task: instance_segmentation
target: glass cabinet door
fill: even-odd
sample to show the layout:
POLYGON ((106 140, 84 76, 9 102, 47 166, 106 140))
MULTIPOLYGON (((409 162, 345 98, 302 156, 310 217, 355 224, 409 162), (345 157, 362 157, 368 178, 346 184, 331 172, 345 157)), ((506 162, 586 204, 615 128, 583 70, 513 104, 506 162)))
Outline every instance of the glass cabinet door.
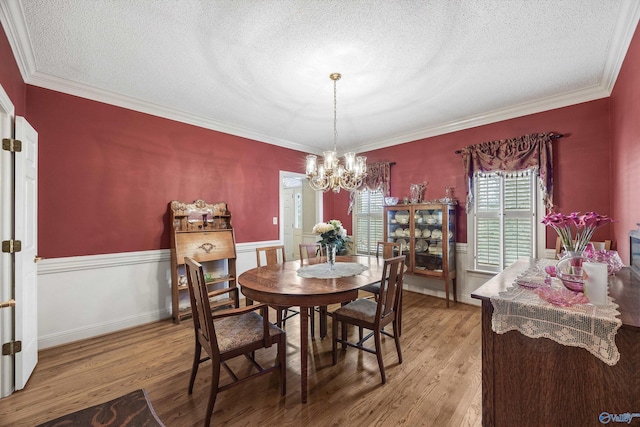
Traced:
POLYGON ((448 252, 448 271, 456 271, 455 256, 455 246, 456 232, 455 209, 451 206, 449 206, 448 211, 448 246, 447 244, 448 252))
POLYGON ((442 238, 443 234, 443 213, 441 209, 437 208, 420 208, 415 210, 414 218, 415 230, 415 268, 416 272, 442 272, 443 250, 442 238))
POLYGON ((410 249, 410 238, 411 234, 410 229, 410 211, 407 209, 389 209, 386 214, 387 216, 386 220, 387 224, 386 235, 387 236, 386 241, 399 243, 401 245, 403 254, 409 253, 410 249))

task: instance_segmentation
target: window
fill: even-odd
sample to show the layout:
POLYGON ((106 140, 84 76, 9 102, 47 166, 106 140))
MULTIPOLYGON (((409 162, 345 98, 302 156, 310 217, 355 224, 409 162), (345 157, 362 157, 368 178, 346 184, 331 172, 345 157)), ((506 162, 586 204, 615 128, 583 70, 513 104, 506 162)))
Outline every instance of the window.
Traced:
POLYGON ((537 169, 518 172, 502 172, 478 173, 474 175, 475 187, 473 219, 474 243, 474 270, 499 272, 522 256, 535 257, 537 252, 538 226, 538 208, 541 204, 537 189, 537 169))
POLYGON ((353 222, 354 238, 356 253, 369 255, 375 254, 377 246, 377 242, 383 240, 383 197, 382 192, 378 191, 363 190, 356 194, 353 222))

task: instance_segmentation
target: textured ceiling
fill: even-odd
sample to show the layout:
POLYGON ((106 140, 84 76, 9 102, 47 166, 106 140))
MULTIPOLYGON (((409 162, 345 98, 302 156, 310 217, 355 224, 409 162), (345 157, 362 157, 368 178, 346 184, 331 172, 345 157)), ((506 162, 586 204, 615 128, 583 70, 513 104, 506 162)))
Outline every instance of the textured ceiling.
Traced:
POLYGON ((633 0, 435 0, 425 1, 351 0, 337 1, 198 0, 0 0, 0 16, 27 83, 286 147, 318 152, 333 146, 333 86, 328 74, 339 71, 343 76, 337 87, 338 149, 363 151, 609 96, 640 15, 640 2, 633 0))

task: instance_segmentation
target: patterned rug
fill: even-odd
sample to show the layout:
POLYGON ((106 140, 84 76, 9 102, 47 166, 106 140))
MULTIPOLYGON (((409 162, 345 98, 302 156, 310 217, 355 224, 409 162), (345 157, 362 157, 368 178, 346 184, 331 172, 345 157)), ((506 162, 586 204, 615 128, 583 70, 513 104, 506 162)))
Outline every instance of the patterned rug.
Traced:
POLYGON ((66 415, 39 425, 38 427, 89 426, 136 427, 149 427, 153 426, 164 427, 164 425, 157 416, 144 389, 140 389, 105 403, 97 405, 75 412, 66 415))

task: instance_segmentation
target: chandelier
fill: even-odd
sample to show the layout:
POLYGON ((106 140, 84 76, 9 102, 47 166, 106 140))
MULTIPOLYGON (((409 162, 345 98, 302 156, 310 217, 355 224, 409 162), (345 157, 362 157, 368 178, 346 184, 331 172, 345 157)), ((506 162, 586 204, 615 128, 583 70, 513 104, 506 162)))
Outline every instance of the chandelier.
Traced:
POLYGON ((337 94, 336 83, 341 77, 341 73, 332 73, 329 77, 333 80, 334 90, 334 138, 333 151, 323 151, 323 163, 318 163, 318 159, 316 155, 310 154, 306 156, 306 174, 312 189, 325 191, 332 190, 336 193, 340 192, 340 188, 350 191, 352 191, 359 187, 366 175, 366 157, 362 156, 356 156, 356 152, 349 152, 345 153, 343 162, 337 157, 337 94))

